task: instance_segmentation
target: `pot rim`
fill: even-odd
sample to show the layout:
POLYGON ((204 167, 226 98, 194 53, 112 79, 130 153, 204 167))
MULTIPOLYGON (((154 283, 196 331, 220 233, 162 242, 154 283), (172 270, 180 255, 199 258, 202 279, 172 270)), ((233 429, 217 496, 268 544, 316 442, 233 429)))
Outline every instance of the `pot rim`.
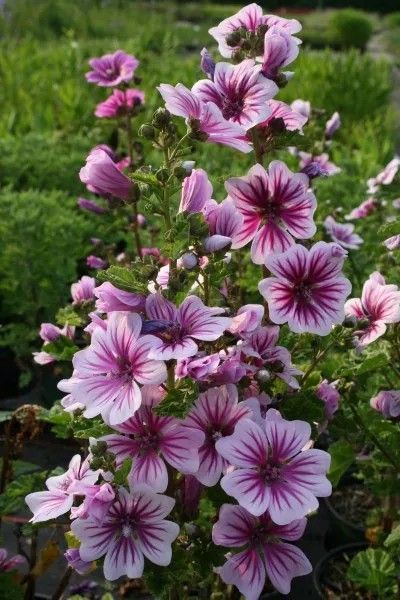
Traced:
POLYGON ((356 551, 365 549, 369 547, 369 544, 366 542, 352 542, 354 543, 343 544, 334 548, 324 555, 318 562, 315 567, 313 571, 313 585, 319 597, 324 600, 325 598, 321 589, 320 584, 320 577, 321 571, 323 567, 331 558, 335 556, 343 553, 349 550, 354 550, 356 551))

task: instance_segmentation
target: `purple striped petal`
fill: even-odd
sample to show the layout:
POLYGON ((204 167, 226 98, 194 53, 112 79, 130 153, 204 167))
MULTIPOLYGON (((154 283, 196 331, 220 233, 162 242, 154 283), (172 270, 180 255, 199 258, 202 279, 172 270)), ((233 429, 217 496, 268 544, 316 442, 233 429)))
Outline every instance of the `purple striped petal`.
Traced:
POLYGON ((240 468, 224 476, 221 481, 221 487, 227 494, 235 498, 239 503, 243 507, 251 514, 255 516, 261 516, 270 506, 272 495, 272 488, 266 485, 263 476, 254 469, 249 468, 245 469, 240 468))
POLYGON ((163 492, 167 489, 168 481, 168 475, 165 463, 160 456, 158 456, 156 452, 148 451, 143 455, 139 455, 135 457, 129 477, 129 483, 134 490, 136 486, 143 484, 148 486, 156 492, 163 492))
POLYGON ((73 495, 60 490, 48 490, 50 491, 35 492, 27 495, 25 499, 26 502, 33 515, 31 522, 36 523, 54 519, 66 513, 71 509, 73 502, 73 495))
POLYGON ((265 422, 265 429, 268 442, 271 448, 271 459, 283 462, 293 457, 302 450, 309 441, 311 434, 311 427, 306 421, 287 421, 283 419, 276 420, 274 419, 268 419, 268 412, 265 422))
POLYGON ((258 467, 266 463, 268 452, 268 445, 264 434, 259 426, 254 422, 248 419, 244 419, 237 424, 234 435, 224 437, 216 442, 216 449, 225 459, 235 466, 246 468, 258 467))
POLYGON ((265 568, 261 558, 254 549, 249 549, 232 556, 223 566, 219 572, 222 579, 225 583, 235 585, 241 593, 245 596, 246 600, 258 600, 263 590, 265 583, 265 568))
POLYGON ((257 519, 251 515, 241 507, 228 504, 225 504, 220 507, 219 520, 213 526, 212 534, 213 544, 229 547, 240 547, 246 545, 250 541, 258 523, 257 519))
POLYGON ((272 584, 277 590, 283 594, 288 594, 290 591, 292 578, 309 574, 312 570, 312 565, 302 551, 294 545, 280 542, 281 543, 268 543, 264 545, 265 563, 266 572, 272 584))
POLYGON ((114 581, 120 577, 125 575, 130 578, 138 578, 142 576, 144 568, 144 559, 142 551, 139 548, 139 544, 131 536, 127 537, 123 535, 118 538, 111 541, 105 557, 103 566, 105 578, 110 581, 114 581))
POLYGON ((166 566, 170 564, 172 555, 171 543, 178 537, 180 527, 175 523, 167 520, 163 520, 157 523, 146 524, 146 526, 139 529, 137 544, 140 549, 143 553, 145 557, 155 564, 162 566, 166 566))

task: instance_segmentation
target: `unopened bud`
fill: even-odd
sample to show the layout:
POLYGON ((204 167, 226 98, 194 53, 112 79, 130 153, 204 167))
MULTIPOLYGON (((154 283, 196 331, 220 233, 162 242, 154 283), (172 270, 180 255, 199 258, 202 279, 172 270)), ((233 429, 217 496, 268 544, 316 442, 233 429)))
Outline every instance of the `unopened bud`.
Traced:
POLYGON ((179 165, 175 167, 173 171, 174 176, 179 180, 183 180, 187 175, 186 169, 181 165, 179 165))
POLYGON ((170 122, 171 118, 171 113, 165 108, 161 108, 160 106, 155 112, 152 119, 152 125, 158 129, 162 129, 166 127, 170 122))
POLYGON ((264 24, 262 24, 257 27, 256 34, 259 37, 264 37, 264 36, 268 29, 268 25, 264 24))
POLYGON ((107 450, 107 443, 104 441, 97 441, 95 445, 91 446, 91 450, 92 454, 96 456, 104 454, 107 450))
POLYGON ((181 262, 183 267, 188 270, 192 269, 196 267, 198 263, 198 257, 192 252, 188 252, 184 254, 183 254, 181 258, 181 262))
POLYGON ((144 124, 140 127, 139 131, 139 135, 144 138, 147 139, 151 139, 149 140, 155 139, 156 135, 156 131, 154 127, 152 125, 144 124))
POLYGON ((160 168, 156 173, 156 176, 157 180, 163 183, 165 183, 167 182, 169 177, 169 173, 168 169, 164 168, 160 168))
POLYGON ((238 29, 229 34, 226 38, 226 42, 229 47, 235 47, 239 45, 242 38, 241 31, 242 30, 238 29))
POLYGON ((271 373, 266 369, 262 369, 258 371, 256 377, 261 383, 265 383, 269 381, 271 378, 271 373))
POLYGON ((355 327, 356 323, 357 322, 355 317, 353 316, 348 316, 344 319, 343 324, 343 326, 347 328, 351 328, 355 327))
POLYGON ((366 329, 369 325, 369 320, 367 319, 361 319, 357 321, 357 327, 360 329, 366 329))

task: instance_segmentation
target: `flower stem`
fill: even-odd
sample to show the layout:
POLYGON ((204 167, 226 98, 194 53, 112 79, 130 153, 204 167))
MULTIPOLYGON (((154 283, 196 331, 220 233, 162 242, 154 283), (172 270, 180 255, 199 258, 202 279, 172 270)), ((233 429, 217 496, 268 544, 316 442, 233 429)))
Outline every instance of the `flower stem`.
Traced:
POLYGON ((257 129, 253 128, 251 131, 253 145, 256 161, 258 164, 263 165, 263 163, 264 153, 258 137, 257 129))
POLYGON ((68 566, 62 577, 56 590, 53 595, 52 594, 51 600, 59 600, 63 594, 68 584, 73 571, 72 567, 68 566))
POLYGON ((316 355, 314 359, 311 363, 309 367, 304 374, 301 381, 303 386, 306 380, 307 380, 314 370, 316 366, 320 363, 327 353, 332 347, 335 343, 335 340, 332 340, 324 349, 319 351, 316 355))
POLYGON ((174 389, 175 387, 175 366, 174 361, 169 361, 167 364, 167 386, 169 391, 174 389))
MULTIPOLYGON (((137 201, 134 201, 132 206, 133 208, 133 215, 134 217, 132 225, 133 232, 137 255, 141 258, 142 256, 142 248, 140 236, 138 228, 138 210, 137 201)), ((128 150, 128 154, 130 161, 130 166, 133 167, 133 137, 131 117, 128 111, 125 120, 125 127, 127 142, 128 150)))

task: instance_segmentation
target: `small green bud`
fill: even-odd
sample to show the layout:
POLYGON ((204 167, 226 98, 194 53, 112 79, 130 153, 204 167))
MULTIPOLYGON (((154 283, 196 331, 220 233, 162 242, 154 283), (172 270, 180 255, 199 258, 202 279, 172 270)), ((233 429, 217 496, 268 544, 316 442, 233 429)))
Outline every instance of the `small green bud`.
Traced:
POLYGON ((143 124, 140 128, 139 131, 139 135, 144 138, 147 139, 153 140, 156 136, 156 132, 155 128, 151 125, 147 124, 143 124))
POLYGON ((353 316, 347 316, 343 322, 343 326, 346 328, 354 328, 357 322, 355 317, 353 316))
POLYGON ((169 173, 168 169, 164 168, 160 168, 156 173, 156 179, 162 183, 166 183, 167 182, 169 177, 169 173))
POLYGON ((239 45, 241 41, 242 36, 239 28, 229 34, 226 38, 226 42, 228 46, 233 47, 235 47, 239 45))
POLYGON ((96 445, 91 446, 91 451, 94 456, 103 455, 107 450, 107 443, 104 441, 97 441, 96 445))
POLYGON ((288 82, 287 76, 282 73, 278 73, 274 80, 277 85, 280 88, 285 88, 288 82))
POLYGON ((182 166, 180 165, 176 165, 173 171, 174 176, 179 180, 183 180, 187 175, 186 169, 182 166))
POLYGON ((171 119, 171 113, 165 108, 161 108, 160 106, 155 112, 152 119, 152 125, 158 129, 163 129, 170 123, 171 119))
POLYGON ((266 31, 267 33, 268 27, 266 24, 262 24, 258 26, 256 32, 257 37, 261 37, 264 38, 266 31))

